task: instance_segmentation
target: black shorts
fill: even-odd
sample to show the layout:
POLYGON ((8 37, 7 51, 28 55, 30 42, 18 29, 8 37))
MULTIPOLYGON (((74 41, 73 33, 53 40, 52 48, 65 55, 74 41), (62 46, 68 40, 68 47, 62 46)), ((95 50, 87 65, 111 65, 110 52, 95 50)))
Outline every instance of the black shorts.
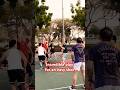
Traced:
POLYGON ((25 83, 25 74, 24 70, 20 69, 16 69, 12 70, 8 70, 8 73, 9 81, 12 85, 13 84, 17 81, 19 83, 25 83))
POLYGON ((44 61, 45 60, 45 56, 43 55, 39 56, 38 55, 39 61, 44 61))

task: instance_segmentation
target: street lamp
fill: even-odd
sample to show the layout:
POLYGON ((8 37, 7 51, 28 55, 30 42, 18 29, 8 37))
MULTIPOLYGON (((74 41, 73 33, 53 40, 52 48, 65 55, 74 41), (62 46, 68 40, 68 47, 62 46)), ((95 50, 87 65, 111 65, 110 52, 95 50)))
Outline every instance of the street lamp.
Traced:
POLYGON ((64 7, 63 0, 62 1, 62 25, 63 23, 62 27, 63 25, 62 30, 63 36, 62 41, 63 45, 65 41, 65 36, 64 23, 64 7))

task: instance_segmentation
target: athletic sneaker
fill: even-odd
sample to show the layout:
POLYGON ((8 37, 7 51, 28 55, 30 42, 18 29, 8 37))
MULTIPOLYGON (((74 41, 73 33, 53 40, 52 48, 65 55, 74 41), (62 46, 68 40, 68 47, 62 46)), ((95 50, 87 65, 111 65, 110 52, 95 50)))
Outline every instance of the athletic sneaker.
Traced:
POLYGON ((82 85, 82 88, 85 89, 85 85, 82 85))
POLYGON ((71 90, 77 90, 76 87, 77 86, 73 86, 73 85, 68 88, 71 90))

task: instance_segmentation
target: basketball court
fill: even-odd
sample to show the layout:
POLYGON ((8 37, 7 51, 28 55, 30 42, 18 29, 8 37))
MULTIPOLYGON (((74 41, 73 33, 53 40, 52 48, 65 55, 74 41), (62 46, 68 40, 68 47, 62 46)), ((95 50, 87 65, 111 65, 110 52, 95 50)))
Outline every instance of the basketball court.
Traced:
MULTIPOLYGON (((72 74, 74 73, 70 72, 45 72, 43 68, 41 71, 39 64, 37 56, 36 57, 36 61, 35 65, 36 63, 35 70, 35 84, 36 90, 69 90, 69 87, 71 86, 72 78, 72 74)), ((62 60, 61 53, 56 53, 56 54, 52 59, 51 57, 49 61, 53 63, 56 62, 58 62, 62 60)), ((82 86, 83 86, 83 82, 81 77, 79 73, 79 75, 77 83, 77 90, 84 90, 82 86)), ((68 55, 67 60, 70 61, 70 57, 68 53, 68 55)))

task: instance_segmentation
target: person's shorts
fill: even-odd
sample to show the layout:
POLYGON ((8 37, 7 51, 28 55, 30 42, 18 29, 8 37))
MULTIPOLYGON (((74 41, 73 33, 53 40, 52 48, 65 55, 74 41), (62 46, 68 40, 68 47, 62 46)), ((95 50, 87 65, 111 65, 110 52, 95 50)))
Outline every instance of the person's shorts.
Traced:
POLYGON ((39 61, 44 61, 45 60, 45 56, 43 55, 39 56, 38 55, 39 61))
POLYGON ((120 90, 120 86, 114 86, 110 85, 106 85, 95 89, 96 90, 120 90))
POLYGON ((20 69, 15 69, 13 70, 8 70, 8 75, 10 84, 14 84, 17 80, 18 83, 25 83, 25 74, 24 70, 20 69))
POLYGON ((80 71, 80 69, 85 70, 85 62, 77 62, 79 63, 74 63, 73 68, 75 71, 80 71))

